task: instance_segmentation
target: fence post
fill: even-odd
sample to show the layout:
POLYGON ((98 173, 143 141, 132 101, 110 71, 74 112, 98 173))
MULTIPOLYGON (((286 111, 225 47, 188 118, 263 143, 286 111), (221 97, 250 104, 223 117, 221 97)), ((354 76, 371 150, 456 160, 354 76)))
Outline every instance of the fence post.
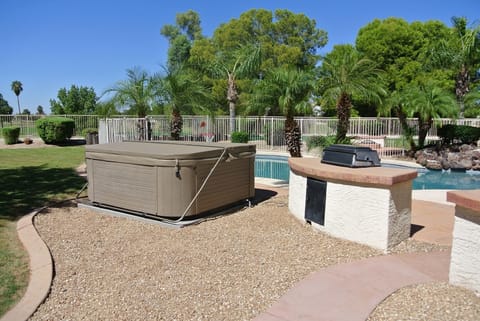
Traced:
POLYGON ((270 138, 271 140, 270 149, 273 150, 274 138, 274 120, 272 116, 271 119, 271 123, 270 138))

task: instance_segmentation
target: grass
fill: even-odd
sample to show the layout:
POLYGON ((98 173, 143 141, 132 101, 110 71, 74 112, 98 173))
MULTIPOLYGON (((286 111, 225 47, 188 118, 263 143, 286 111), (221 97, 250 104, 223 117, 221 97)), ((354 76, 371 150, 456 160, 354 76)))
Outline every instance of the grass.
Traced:
POLYGON ((74 196, 84 184, 84 180, 76 175, 74 169, 84 161, 84 146, 73 147, 18 149, 0 149, 0 184, 2 191, 0 195, 0 317, 21 298, 28 284, 29 272, 27 255, 24 251, 16 233, 16 222, 19 218, 35 209, 56 201, 67 199, 74 196))

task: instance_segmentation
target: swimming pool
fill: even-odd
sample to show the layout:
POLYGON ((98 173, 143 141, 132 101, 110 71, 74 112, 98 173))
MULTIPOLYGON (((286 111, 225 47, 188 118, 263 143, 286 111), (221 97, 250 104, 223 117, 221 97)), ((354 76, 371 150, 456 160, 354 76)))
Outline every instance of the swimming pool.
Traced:
MULTIPOLYGON (((424 169, 419 169, 417 178, 413 180, 413 190, 427 190, 438 189, 445 190, 454 189, 458 190, 465 189, 480 189, 480 172, 478 171, 457 172, 451 171, 435 171, 424 169)), ((262 177, 280 180, 288 182, 289 178, 289 174, 288 157, 284 156, 262 155, 257 155, 255 161, 255 177, 262 177)), ((390 166, 398 168, 403 166, 391 165, 381 165, 384 166, 390 166)))
POLYGON ((284 181, 289 182, 289 172, 288 157, 284 156, 262 155, 257 154, 255 158, 255 177, 259 177, 275 179, 284 181))

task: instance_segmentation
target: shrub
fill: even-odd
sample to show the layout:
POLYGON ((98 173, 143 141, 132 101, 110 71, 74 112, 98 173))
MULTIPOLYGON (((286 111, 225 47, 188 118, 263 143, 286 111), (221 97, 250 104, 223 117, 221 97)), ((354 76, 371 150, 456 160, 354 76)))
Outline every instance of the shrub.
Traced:
POLYGON ((273 128, 273 131, 271 124, 267 124, 264 129, 265 134, 265 138, 267 145, 280 146, 285 145, 285 135, 283 126, 280 128, 273 128))
POLYGON ((231 142, 234 143, 248 143, 249 138, 249 134, 246 132, 240 131, 238 132, 232 132, 231 137, 231 142))
POLYGON ((85 138, 88 134, 98 134, 98 129, 96 128, 85 128, 84 130, 83 128, 82 134, 85 138))
MULTIPOLYGON (((314 148, 318 147, 322 149, 336 143, 335 141, 336 137, 335 135, 331 135, 327 136, 311 136, 306 139, 307 150, 309 151, 314 148)), ((341 144, 351 144, 351 139, 350 137, 346 137, 342 142, 338 142, 341 144)))
POLYGON ((37 132, 44 142, 48 144, 56 144, 65 142, 72 137, 75 127, 75 123, 73 119, 60 117, 49 117, 47 118, 42 118, 36 121, 37 132))
POLYGON ((311 136, 306 139, 307 150, 309 151, 313 149, 318 147, 323 148, 327 147, 335 143, 335 136, 333 135, 331 136, 311 136))
POLYGON ((4 136, 5 143, 10 145, 12 144, 16 144, 20 135, 20 127, 4 127, 2 130, 3 138, 4 136))
POLYGON ((445 144, 457 143, 470 144, 477 142, 480 138, 480 128, 464 125, 459 125, 447 124, 437 130, 438 136, 442 139, 442 143, 445 144))

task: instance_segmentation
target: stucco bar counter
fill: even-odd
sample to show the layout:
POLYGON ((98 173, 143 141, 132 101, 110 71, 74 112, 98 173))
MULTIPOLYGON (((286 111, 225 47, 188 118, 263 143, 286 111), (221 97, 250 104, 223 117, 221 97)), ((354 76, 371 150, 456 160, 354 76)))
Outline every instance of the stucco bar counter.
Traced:
POLYGON ((315 228, 337 237, 368 245, 381 250, 387 251, 410 236, 411 224, 411 208, 412 180, 417 177, 417 171, 413 169, 386 168, 382 167, 350 168, 320 163, 320 158, 290 158, 289 207, 290 212, 299 220, 310 223, 315 228))
POLYGON ((465 190, 451 191, 447 192, 447 201, 455 203, 455 218, 451 256, 449 276, 450 283, 468 288, 476 292, 480 296, 480 189, 477 190, 465 190))

